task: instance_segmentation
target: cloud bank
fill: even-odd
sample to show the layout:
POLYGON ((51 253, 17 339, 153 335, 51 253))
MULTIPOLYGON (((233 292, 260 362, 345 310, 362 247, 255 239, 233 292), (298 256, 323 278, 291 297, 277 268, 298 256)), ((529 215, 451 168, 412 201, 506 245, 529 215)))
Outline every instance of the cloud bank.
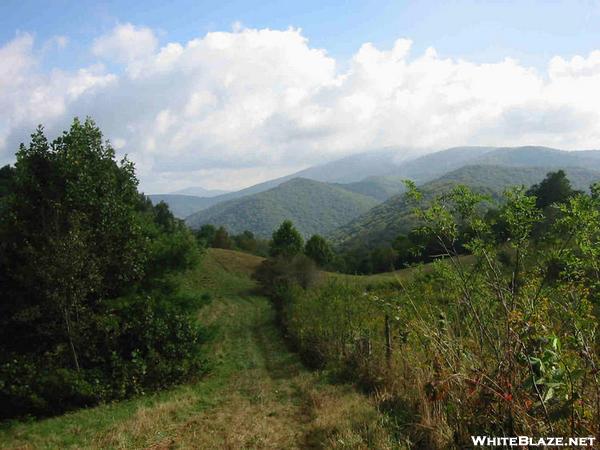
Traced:
POLYGON ((338 62, 322 49, 313 48, 299 29, 284 30, 235 28, 233 32, 212 32, 184 43, 172 42, 161 45, 154 30, 122 23, 106 35, 97 37, 89 50, 97 60, 96 64, 73 71, 41 69, 32 34, 21 34, 0 47, 0 162, 10 162, 19 142, 26 140, 37 123, 44 123, 51 134, 66 128, 74 115, 93 117, 120 153, 127 153, 137 165, 143 188, 149 192, 169 191, 192 184, 216 188, 237 188, 343 155, 390 146, 424 152, 459 145, 544 145, 567 149, 600 147, 600 50, 566 59, 554 56, 543 72, 523 66, 511 58, 491 64, 444 58, 431 48, 421 55, 411 55, 411 40, 399 38, 391 49, 383 50, 365 42, 348 62, 338 62))

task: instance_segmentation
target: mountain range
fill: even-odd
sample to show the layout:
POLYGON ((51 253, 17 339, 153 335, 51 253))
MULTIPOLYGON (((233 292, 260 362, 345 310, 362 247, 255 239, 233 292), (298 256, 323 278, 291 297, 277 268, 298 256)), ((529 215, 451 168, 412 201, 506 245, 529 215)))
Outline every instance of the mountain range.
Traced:
MULTIPOLYGON (((302 178, 331 183, 345 183, 358 182, 369 177, 376 177, 390 173, 400 166, 404 158, 399 148, 385 148, 342 158, 325 164, 307 168, 289 175, 270 180, 236 191, 214 196, 201 196, 194 199, 187 195, 176 195, 184 193, 180 191, 170 194, 153 194, 148 196, 155 202, 165 201, 171 208, 176 217, 184 218, 192 213, 188 211, 197 212, 222 202, 235 199, 269 190, 295 178, 302 178)), ((381 181, 374 180, 373 184, 379 184, 381 181)), ((360 193, 360 188, 356 189, 360 193)))
POLYGON ((213 224, 226 227, 229 231, 236 234, 248 229, 260 237, 270 237, 274 229, 286 219, 292 220, 300 233, 307 237, 314 233, 325 234, 330 232, 377 205, 379 201, 374 198, 344 189, 336 185, 303 178, 294 178, 274 188, 244 197, 223 202, 189 216, 185 221, 191 228, 198 228, 205 224, 213 224))
POLYGON ((327 234, 339 248, 354 248, 360 245, 376 245, 393 239, 398 233, 405 232, 415 225, 403 200, 403 180, 412 179, 430 196, 458 183, 465 184, 483 192, 496 195, 508 186, 518 184, 529 186, 542 180, 548 171, 563 168, 576 188, 585 189, 593 182, 600 179, 600 150, 564 151, 545 147, 528 146, 524 147, 456 147, 414 158, 399 157, 400 149, 389 148, 343 158, 320 166, 311 167, 287 176, 267 181, 238 191, 207 197, 173 194, 149 196, 154 201, 166 201, 178 217, 183 218, 194 229, 206 223, 227 227, 233 234, 247 230, 266 238, 283 219, 291 219, 305 236, 315 233, 327 234))
POLYGON ((201 197, 213 197, 225 194, 231 191, 222 190, 206 189, 202 187, 198 186, 192 186, 172 192, 171 194, 178 195, 185 195, 201 197))

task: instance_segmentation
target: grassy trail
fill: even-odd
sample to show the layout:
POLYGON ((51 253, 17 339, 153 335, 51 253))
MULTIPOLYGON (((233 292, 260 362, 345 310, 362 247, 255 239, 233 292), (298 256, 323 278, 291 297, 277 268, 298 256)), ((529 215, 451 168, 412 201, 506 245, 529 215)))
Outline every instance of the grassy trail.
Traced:
POLYGON ((205 258, 200 269, 181 278, 182 289, 197 293, 209 292, 213 300, 200 311, 200 320, 214 332, 207 350, 210 373, 196 382, 157 394, 74 412, 55 418, 29 423, 19 423, 0 429, 0 448, 141 448, 164 449, 179 448, 202 449, 393 448, 385 427, 384 418, 366 397, 356 392, 351 386, 330 384, 324 374, 306 370, 295 355, 287 350, 274 323, 274 313, 267 299, 256 294, 254 282, 248 276, 261 260, 252 256, 221 250, 212 250, 205 258))

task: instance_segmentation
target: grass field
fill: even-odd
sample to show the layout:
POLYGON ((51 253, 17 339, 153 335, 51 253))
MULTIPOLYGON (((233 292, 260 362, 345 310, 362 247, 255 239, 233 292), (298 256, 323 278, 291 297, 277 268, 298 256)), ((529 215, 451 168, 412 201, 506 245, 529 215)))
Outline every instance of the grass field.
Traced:
MULTIPOLYGON (((398 281, 402 282, 409 279, 418 271, 422 271, 423 273, 427 273, 431 271, 433 267, 431 263, 427 264, 423 264, 394 271, 374 274, 370 275, 353 275, 337 273, 327 273, 328 277, 347 282, 358 284, 365 286, 370 285, 374 286, 391 283, 398 281)), ((475 257, 471 255, 464 255, 457 258, 466 266, 472 265, 475 261, 475 257)))
POLYGON ((21 449, 53 449, 74 448, 111 449, 144 448, 161 449, 180 448, 209 449, 274 448, 394 448, 386 426, 386 419, 368 398, 357 392, 349 385, 331 384, 324 373, 309 371, 303 367, 296 355, 287 350, 274 323, 274 313, 268 301, 256 293, 256 286, 249 276, 262 259, 254 256, 226 250, 211 249, 199 267, 181 277, 181 290, 198 295, 209 294, 212 300, 199 311, 201 322, 212 331, 212 336, 205 349, 209 373, 195 382, 155 394, 78 411, 45 420, 4 424, 0 430, 0 448, 21 449))

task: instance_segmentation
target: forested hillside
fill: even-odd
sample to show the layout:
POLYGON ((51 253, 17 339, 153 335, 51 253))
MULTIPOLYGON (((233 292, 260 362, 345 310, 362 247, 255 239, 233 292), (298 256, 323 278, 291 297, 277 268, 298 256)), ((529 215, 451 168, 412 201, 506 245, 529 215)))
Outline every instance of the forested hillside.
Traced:
POLYGON ((389 175, 387 176, 376 176, 368 177, 360 181, 338 185, 344 189, 362 194, 374 198, 383 202, 392 196, 402 192, 404 189, 404 177, 389 175))
POLYGON ((290 219, 295 223, 302 234, 306 236, 317 233, 324 234, 360 215, 379 203, 375 198, 348 191, 338 186, 306 179, 294 179, 268 191, 216 205, 187 218, 186 223, 194 229, 206 224, 226 227, 229 232, 236 234, 248 230, 260 237, 269 237, 273 231, 283 220, 290 219))
MULTIPOLYGON (((371 248, 391 242, 400 234, 407 234, 418 225, 411 206, 403 195, 399 194, 390 198, 383 203, 338 229, 333 231, 330 235, 332 242, 339 247, 344 249, 371 248)), ((426 198, 431 198, 435 195, 447 192, 453 185, 464 184, 478 192, 498 197, 506 187, 517 185, 523 185, 527 187, 542 180, 552 168, 548 167, 515 167, 488 165, 467 166, 451 172, 435 180, 423 184, 421 188, 426 198)), ((590 185, 600 179, 600 171, 574 167, 564 170, 576 189, 588 190, 590 185)))
POLYGON ((163 202, 167 204, 173 215, 181 220, 194 213, 207 208, 214 204, 219 202, 219 200, 213 200, 213 197, 200 197, 192 195, 172 194, 156 194, 148 196, 153 203, 156 204, 163 202))

